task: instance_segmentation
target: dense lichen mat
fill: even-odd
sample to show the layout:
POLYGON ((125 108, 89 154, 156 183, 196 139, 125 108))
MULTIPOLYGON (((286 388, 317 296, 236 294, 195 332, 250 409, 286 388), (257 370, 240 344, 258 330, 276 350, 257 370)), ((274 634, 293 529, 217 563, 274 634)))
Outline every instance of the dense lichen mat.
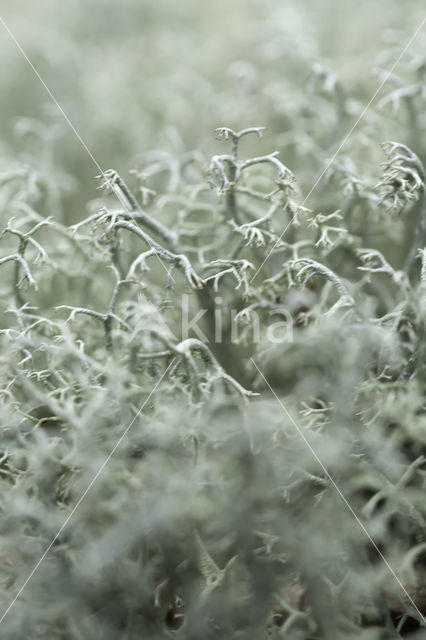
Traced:
POLYGON ((166 638, 332 640, 426 637, 426 194, 426 35, 422 3, 372 2, 275 2, 250 0, 210 3, 93 2, 93 23, 87 22, 87 5, 58 7, 47 0, 38 4, 4 5, 0 46, 8 61, 1 76, 0 212, 0 638, 52 640, 166 638))

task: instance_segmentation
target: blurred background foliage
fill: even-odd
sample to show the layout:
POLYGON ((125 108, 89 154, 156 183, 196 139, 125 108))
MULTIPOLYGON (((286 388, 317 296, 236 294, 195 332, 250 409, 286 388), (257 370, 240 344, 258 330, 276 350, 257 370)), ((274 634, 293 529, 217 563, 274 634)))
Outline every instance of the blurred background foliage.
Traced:
MULTIPOLYGON (((213 3, 135 0, 60 3, 46 0, 38 2, 2 0, 2 16, 103 169, 113 167, 124 175, 133 167, 138 153, 152 149, 185 150, 196 148, 211 155, 215 148, 213 130, 224 124, 237 129, 257 125, 266 126, 284 161, 309 188, 323 158, 313 159, 301 140, 291 139, 295 128, 307 134, 315 131, 323 137, 322 151, 327 155, 326 131, 331 129, 336 116, 330 93, 309 81, 313 65, 322 64, 337 76, 348 98, 348 116, 341 132, 348 130, 359 110, 355 101, 367 102, 378 86, 378 77, 371 71, 376 67, 388 69, 423 17, 424 7, 422 1, 362 0, 355 5, 349 0, 310 0, 278 2, 269 0, 218 0, 213 3), (312 91, 322 91, 325 110, 312 109, 312 91)), ((1 168, 10 168, 11 158, 29 158, 28 141, 17 140, 16 123, 19 117, 39 120, 47 124, 56 123, 51 155, 46 154, 45 161, 59 164, 76 179, 64 200, 66 223, 82 218, 81 210, 94 194, 94 174, 99 173, 4 28, 0 43, 2 66, 0 89, 3 96, 0 107, 1 168)), ((350 142, 352 146, 362 131, 369 140, 364 156, 367 172, 379 174, 375 161, 381 159, 378 143, 389 137, 407 143, 400 128, 407 114, 374 118, 374 108, 350 142)), ((407 83, 415 72, 409 65, 426 40, 422 33, 396 72, 407 71, 407 83)), ((33 151, 40 156, 40 146, 33 151)))

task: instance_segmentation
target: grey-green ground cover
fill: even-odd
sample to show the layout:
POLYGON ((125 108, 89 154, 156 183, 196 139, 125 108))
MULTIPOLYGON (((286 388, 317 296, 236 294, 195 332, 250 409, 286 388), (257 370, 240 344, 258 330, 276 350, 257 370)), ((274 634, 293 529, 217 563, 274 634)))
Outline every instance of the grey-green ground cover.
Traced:
POLYGON ((0 272, 1 412, 0 637, 8 638, 278 638, 311 639, 423 637, 426 608, 425 407, 426 203, 425 199, 426 35, 420 30, 366 113, 364 108, 424 18, 420 2, 318 2, 173 3, 169 2, 78 3, 5 4, 1 15, 94 155, 94 163, 4 28, 0 40, 5 65, 1 75, 0 203, 1 207, 0 272), (361 114, 362 119, 340 150, 339 146, 361 114), (186 336, 184 317, 193 329, 186 336))

